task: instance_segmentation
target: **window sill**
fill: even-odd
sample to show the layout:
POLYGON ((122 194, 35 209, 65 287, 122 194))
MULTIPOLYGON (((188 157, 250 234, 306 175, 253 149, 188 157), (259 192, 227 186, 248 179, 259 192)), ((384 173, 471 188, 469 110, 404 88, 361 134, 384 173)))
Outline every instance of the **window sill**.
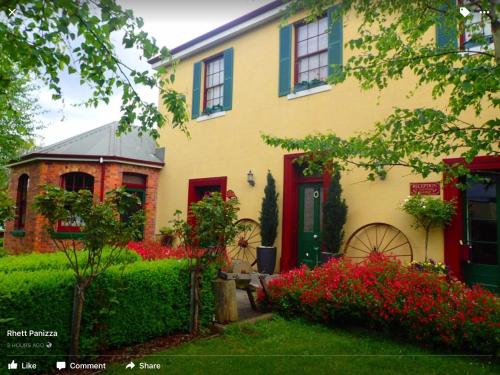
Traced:
POLYGON ((468 55, 472 55, 480 53, 494 53, 494 45, 492 42, 491 45, 490 43, 486 49, 484 46, 474 46, 470 47, 462 46, 463 51, 459 53, 463 56, 468 55))
POLYGON ((84 237, 85 235, 85 233, 77 232, 56 232, 54 233, 53 233, 52 237, 56 239, 79 239, 84 237))
POLYGON ((210 120, 214 118, 221 117, 225 115, 226 113, 225 111, 221 111, 208 115, 203 115, 197 118, 196 121, 199 122, 210 120))
POLYGON ((20 229, 18 230, 13 230, 9 233, 14 237, 24 237, 25 235, 25 231, 20 229))
POLYGON ((295 93, 287 95, 287 99, 289 100, 296 99, 301 97, 315 94, 331 90, 331 85, 326 84, 324 85, 323 85, 304 90, 299 91, 295 93))

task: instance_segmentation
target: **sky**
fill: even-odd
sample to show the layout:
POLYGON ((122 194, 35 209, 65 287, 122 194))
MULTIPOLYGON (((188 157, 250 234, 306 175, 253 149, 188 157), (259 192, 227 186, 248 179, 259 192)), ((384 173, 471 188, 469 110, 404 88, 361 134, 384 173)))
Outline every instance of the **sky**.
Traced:
MULTIPOLYGON (((116 0, 125 8, 132 9, 135 15, 144 18, 144 30, 157 40, 158 46, 165 46, 171 49, 272 1, 270 0, 116 0)), ((63 89, 63 101, 52 101, 52 93, 42 86, 36 93, 43 111, 41 119, 46 126, 37 132, 39 146, 46 146, 119 119, 120 115, 120 93, 111 98, 109 105, 103 104, 96 108, 90 108, 80 105, 88 96, 89 91, 80 86, 78 76, 61 74, 61 85, 63 89)), ((150 68, 145 60, 139 58, 139 54, 132 51, 126 51, 120 47, 120 37, 116 35, 116 51, 119 57, 130 66, 143 70, 150 68)), ((157 103, 157 90, 140 89, 139 92, 144 101, 157 103)))

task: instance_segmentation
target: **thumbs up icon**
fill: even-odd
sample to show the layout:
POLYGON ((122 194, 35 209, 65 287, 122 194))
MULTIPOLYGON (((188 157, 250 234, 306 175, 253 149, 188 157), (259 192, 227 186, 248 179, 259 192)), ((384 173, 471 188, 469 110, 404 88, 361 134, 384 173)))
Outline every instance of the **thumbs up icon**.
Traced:
POLYGON ((8 364, 8 369, 10 370, 14 370, 18 368, 18 365, 13 359, 12 362, 8 364))

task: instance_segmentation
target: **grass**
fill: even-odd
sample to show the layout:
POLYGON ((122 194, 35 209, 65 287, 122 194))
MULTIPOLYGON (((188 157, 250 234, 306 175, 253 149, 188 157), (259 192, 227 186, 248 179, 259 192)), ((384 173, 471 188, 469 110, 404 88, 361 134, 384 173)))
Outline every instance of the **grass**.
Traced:
MULTIPOLYGON (((256 324, 232 325, 222 336, 209 339, 201 339, 134 361, 137 367, 142 362, 161 364, 161 372, 171 374, 266 374, 289 374, 294 373, 319 375, 324 374, 365 374, 369 375, 382 374, 428 374, 462 375, 469 374, 479 375, 500 373, 500 365, 489 362, 487 358, 480 359, 466 356, 454 356, 433 352, 408 343, 401 343, 364 330, 352 330, 334 329, 301 321, 287 321, 277 318, 272 321, 262 321, 256 324)), ((126 374, 125 363, 112 365, 106 374, 126 374)))

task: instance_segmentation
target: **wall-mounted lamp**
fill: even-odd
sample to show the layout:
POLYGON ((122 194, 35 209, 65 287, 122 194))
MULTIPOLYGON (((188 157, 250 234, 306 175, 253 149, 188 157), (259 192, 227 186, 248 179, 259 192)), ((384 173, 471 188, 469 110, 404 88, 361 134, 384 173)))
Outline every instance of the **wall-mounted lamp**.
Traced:
POLYGON ((247 174, 247 181, 250 186, 255 186, 255 181, 253 172, 250 169, 249 172, 247 174))

